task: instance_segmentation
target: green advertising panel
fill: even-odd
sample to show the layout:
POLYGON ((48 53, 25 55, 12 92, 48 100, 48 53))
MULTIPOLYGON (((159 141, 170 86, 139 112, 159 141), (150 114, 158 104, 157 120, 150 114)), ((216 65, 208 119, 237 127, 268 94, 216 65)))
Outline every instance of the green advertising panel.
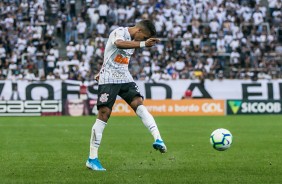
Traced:
POLYGON ((227 109, 227 113, 228 115, 247 114, 282 114, 281 101, 277 100, 227 100, 226 103, 227 109))

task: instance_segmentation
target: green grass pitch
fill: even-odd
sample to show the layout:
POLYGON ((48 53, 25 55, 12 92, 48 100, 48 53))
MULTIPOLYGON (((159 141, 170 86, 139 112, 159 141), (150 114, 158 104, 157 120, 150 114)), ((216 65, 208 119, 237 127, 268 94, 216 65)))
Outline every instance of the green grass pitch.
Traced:
POLYGON ((89 151, 90 130, 96 117, 0 117, 0 183, 30 183, 72 183, 76 184, 80 183, 133 184, 140 183, 145 184, 168 183, 172 184, 201 183, 229 183, 251 184, 282 183, 282 116, 227 116, 225 117, 155 117, 160 130, 168 148, 168 153, 164 154, 155 151, 152 147, 153 139, 148 131, 137 117, 111 117, 103 135, 103 139, 99 152, 100 161, 107 170, 106 172, 97 172, 86 169, 85 164, 89 151), (233 135, 233 144, 229 150, 221 152, 214 150, 209 142, 210 133, 217 128, 227 128, 233 135))

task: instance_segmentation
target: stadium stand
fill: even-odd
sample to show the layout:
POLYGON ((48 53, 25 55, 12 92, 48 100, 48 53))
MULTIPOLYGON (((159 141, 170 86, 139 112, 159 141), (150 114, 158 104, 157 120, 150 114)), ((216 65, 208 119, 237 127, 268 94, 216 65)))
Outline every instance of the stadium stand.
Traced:
POLYGON ((120 26, 130 26, 143 19, 150 19, 155 22, 157 35, 162 40, 155 48, 137 50, 131 61, 129 68, 135 79, 152 81, 180 79, 193 79, 197 78, 204 79, 272 79, 281 78, 282 60, 282 0, 167 0, 135 0, 130 1, 118 0, 1 0, 0 8, 0 80, 17 80, 24 79, 34 81, 39 80, 68 79, 84 81, 94 80, 94 75, 98 73, 103 61, 103 53, 107 37, 110 31, 120 26))

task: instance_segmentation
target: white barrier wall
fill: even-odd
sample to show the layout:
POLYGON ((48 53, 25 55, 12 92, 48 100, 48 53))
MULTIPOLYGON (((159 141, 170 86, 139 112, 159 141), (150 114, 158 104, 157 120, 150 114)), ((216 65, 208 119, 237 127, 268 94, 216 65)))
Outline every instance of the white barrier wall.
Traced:
POLYGON ((183 80, 176 80, 174 81, 166 81, 166 82, 151 84, 153 83, 145 83, 141 81, 137 82, 141 92, 146 95, 146 98, 159 99, 171 98, 174 99, 181 99, 182 96, 187 89, 192 90, 194 98, 201 98, 224 99, 243 99, 250 100, 257 99, 255 100, 278 99, 282 99, 282 80, 272 80, 270 81, 266 80, 256 81, 256 82, 249 80, 206 80, 202 85, 199 81, 183 80))
MULTIPOLYGON (((150 83, 142 81, 138 81, 136 82, 139 87, 141 94, 143 94, 145 98, 150 99, 181 99, 181 98, 187 89, 192 90, 194 98, 200 98, 223 99, 221 100, 232 99, 257 100, 280 100, 282 97, 282 80, 263 80, 254 82, 249 80, 207 80, 202 84, 196 80, 173 80, 171 81, 161 81, 157 83, 150 83)), ((13 83, 10 81, 0 81, 0 100, 35 100, 46 99, 51 100, 74 99, 78 99, 81 82, 75 81, 65 81, 56 80, 52 81, 37 82, 19 81, 13 83)), ((88 97, 92 99, 97 99, 97 85, 88 87, 88 97)))

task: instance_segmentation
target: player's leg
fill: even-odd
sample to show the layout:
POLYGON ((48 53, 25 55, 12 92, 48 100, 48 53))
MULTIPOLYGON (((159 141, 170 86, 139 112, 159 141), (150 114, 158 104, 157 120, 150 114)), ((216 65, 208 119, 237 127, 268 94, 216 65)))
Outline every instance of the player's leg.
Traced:
POLYGON ((103 132, 105 127, 107 123, 106 123, 111 113, 111 109, 105 106, 101 107, 100 107, 98 111, 98 116, 93 126, 92 126, 90 142, 90 150, 89 157, 86 163, 86 166, 90 169, 100 171, 104 171, 107 169, 104 169, 100 162, 98 158, 98 150, 101 143, 102 137, 103 132))
POLYGON ((153 145, 153 147, 163 153, 164 153, 168 150, 167 149, 161 137, 159 130, 155 121, 155 120, 151 114, 143 104, 143 98, 138 89, 137 85, 133 82, 133 83, 124 84, 122 87, 119 95, 126 101, 141 119, 143 123, 148 129, 153 136, 155 141, 153 145))
POLYGON ((90 142, 90 150, 89 157, 86 163, 87 167, 93 170, 103 171, 105 170, 100 163, 98 159, 98 150, 101 143, 103 131, 111 114, 111 110, 116 98, 118 92, 120 87, 117 85, 111 84, 108 84, 104 85, 100 85, 98 91, 98 99, 97 104, 98 112, 98 116, 92 128, 90 142))
POLYGON ((131 107, 141 119, 144 125, 146 126, 153 136, 155 141, 153 144, 154 149, 158 150, 162 153, 168 152, 167 151, 167 149, 161 137, 159 130, 155 121, 155 120, 151 114, 143 104, 143 98, 141 97, 136 96, 132 101, 130 104, 131 107))

